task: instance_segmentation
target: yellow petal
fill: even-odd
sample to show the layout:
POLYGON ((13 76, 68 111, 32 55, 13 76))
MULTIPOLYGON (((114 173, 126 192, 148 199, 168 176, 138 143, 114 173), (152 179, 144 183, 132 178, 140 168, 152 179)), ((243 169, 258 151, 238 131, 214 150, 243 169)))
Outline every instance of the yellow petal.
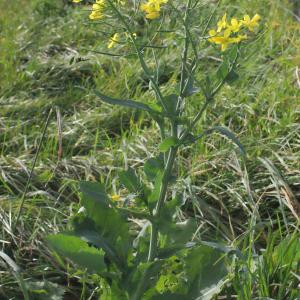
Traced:
POLYGON ((259 14, 255 14, 255 15, 252 19, 253 22, 258 22, 261 18, 259 14))
POLYGON ((121 196, 116 194, 112 195, 111 194, 111 199, 114 201, 120 201, 121 200, 121 196))
POLYGON ((246 22, 250 22, 250 20, 251 20, 249 15, 244 15, 244 21, 246 22))
POLYGON ((212 29, 209 31, 209 35, 212 36, 218 35, 217 34, 216 30, 212 29))
POLYGON ((226 43, 222 44, 221 45, 221 51, 223 52, 228 48, 228 44, 226 43))
POLYGON ((231 29, 226 29, 224 32, 224 38, 228 38, 229 37, 231 33, 231 29))

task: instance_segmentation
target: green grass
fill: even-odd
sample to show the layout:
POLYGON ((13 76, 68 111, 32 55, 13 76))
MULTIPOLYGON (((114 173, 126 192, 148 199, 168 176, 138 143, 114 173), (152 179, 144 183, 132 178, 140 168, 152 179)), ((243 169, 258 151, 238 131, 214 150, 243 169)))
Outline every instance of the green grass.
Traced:
MULTIPOLYGON (((101 35, 82 24, 87 12, 58 1, 0 1, 0 215, 2 226, 0 234, 1 249, 21 267, 25 282, 46 281, 66 287, 66 299, 93 299, 91 295, 95 287, 90 279, 59 263, 53 257, 44 241, 46 235, 66 228, 68 219, 79 209, 77 180, 102 181, 112 191, 117 185, 117 170, 127 165, 140 169, 145 160, 155 153, 159 139, 157 129, 147 115, 102 104, 92 95, 95 88, 109 95, 148 101, 153 98, 136 60, 113 59, 87 50, 105 49, 101 35), (54 110, 38 158, 19 225, 13 235, 12 227, 41 136, 46 117, 51 106, 54 110), (61 136, 58 132, 57 114, 61 116, 61 136), (60 139, 62 143, 62 157, 57 156, 60 139)), ((299 256, 294 245, 300 237, 299 229, 300 169, 300 91, 295 72, 300 63, 300 25, 293 13, 297 13, 297 2, 273 0, 224 1, 216 13, 221 16, 225 10, 238 14, 259 12, 269 26, 259 38, 245 49, 237 81, 224 87, 205 115, 205 123, 226 126, 235 132, 246 149, 248 157, 244 160, 230 142, 217 134, 207 137, 204 142, 181 151, 177 171, 181 178, 178 187, 188 201, 181 216, 194 215, 198 222, 202 239, 225 243, 240 248, 244 258, 234 266, 226 286, 220 294, 228 299, 288 299, 293 300, 299 298, 299 256), (285 243, 292 245, 285 249, 279 247, 285 243)), ((21 299, 20 279, 15 277, 10 267, 0 259, 0 299, 21 299)), ((175 64, 178 60, 179 49, 164 50, 159 56, 161 60, 160 78, 165 92, 171 91, 176 77, 175 64)), ((204 58, 198 76, 203 76, 203 71, 214 66, 216 60, 212 56, 204 58)), ((201 103, 201 98, 193 96, 189 107, 192 113, 201 103)), ((199 124, 198 131, 203 130, 203 124, 199 124)))

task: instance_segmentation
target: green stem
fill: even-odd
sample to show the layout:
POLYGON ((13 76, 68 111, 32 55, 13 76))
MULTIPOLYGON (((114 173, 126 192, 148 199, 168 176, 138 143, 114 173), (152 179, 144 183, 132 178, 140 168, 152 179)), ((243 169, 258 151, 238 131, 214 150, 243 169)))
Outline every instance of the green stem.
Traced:
MULTIPOLYGON (((156 221, 159 220, 160 215, 164 204, 167 192, 169 182, 171 173, 174 163, 176 156, 177 148, 172 147, 170 151, 169 150, 169 154, 166 166, 164 171, 160 193, 155 209, 154 215, 153 216, 156 221)), ((152 222, 151 232, 150 245, 148 256, 148 262, 149 262, 153 261, 156 256, 158 243, 158 229, 159 229, 156 223, 152 222)))
MULTIPOLYGON (((149 263, 153 262, 156 257, 157 253, 158 244, 159 230, 157 222, 159 219, 165 200, 167 192, 171 174, 175 160, 177 151, 177 147, 173 147, 169 150, 167 162, 164 170, 160 192, 153 216, 154 221, 151 222, 151 233, 149 250, 147 262, 149 263)), ((147 281, 149 280, 150 273, 150 268, 148 268, 143 275, 131 300, 140 300, 144 292, 147 285, 147 281)), ((173 137, 177 137, 178 133, 178 127, 176 123, 172 121, 171 128, 171 133, 173 137)))
POLYGON ((211 93, 210 95, 205 95, 206 100, 205 101, 201 109, 200 110, 193 119, 188 128, 184 130, 182 134, 180 136, 180 142, 184 142, 185 139, 201 118, 205 111, 207 107, 213 100, 215 96, 220 90, 222 88, 226 81, 228 76, 231 72, 235 66, 237 62, 238 56, 238 54, 237 54, 233 61, 229 71, 227 75, 215 88, 211 93))
POLYGON ((145 74, 149 79, 152 85, 157 97, 166 113, 168 110, 166 105, 165 104, 163 96, 157 83, 154 77, 151 73, 139 49, 135 40, 135 37, 128 24, 123 16, 115 5, 111 0, 108 0, 108 1, 110 5, 117 15, 120 20, 123 24, 127 31, 128 31, 135 50, 140 62, 140 64, 145 74))

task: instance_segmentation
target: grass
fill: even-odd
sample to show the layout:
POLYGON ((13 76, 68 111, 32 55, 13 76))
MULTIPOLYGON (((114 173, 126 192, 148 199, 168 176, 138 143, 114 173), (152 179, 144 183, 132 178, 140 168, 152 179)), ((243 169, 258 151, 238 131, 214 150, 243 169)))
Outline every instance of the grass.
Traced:
MULTIPOLYGON (((77 180, 102 181, 112 190, 116 190, 117 170, 127 165, 140 168, 145 160, 155 152, 158 141, 157 129, 147 115, 102 104, 92 95, 95 88, 108 94, 147 101, 153 97, 137 63, 99 55, 89 50, 104 49, 100 34, 82 25, 86 13, 60 1, 16 0, 0 4, 0 171, 0 215, 2 226, 0 234, 1 249, 21 268, 25 286, 46 280, 48 290, 57 289, 56 283, 66 289, 65 299, 94 299, 97 292, 91 280, 54 259, 44 242, 45 236, 66 227, 67 219, 79 209, 77 180), (50 107, 54 108, 38 158, 19 224, 14 233, 12 228, 40 140, 43 126, 50 107), (57 154, 61 142, 62 155, 57 154)), ((177 170, 181 177, 178 187, 187 202, 182 214, 196 216, 202 239, 222 242, 239 248, 245 260, 236 264, 226 286, 220 294, 220 299, 295 299, 299 298, 299 251, 295 250, 299 244, 300 154, 300 89, 295 71, 300 64, 300 24, 297 20, 297 0, 294 7, 292 1, 251 0, 251 13, 259 12, 269 26, 261 37, 246 49, 237 82, 225 86, 205 115, 207 123, 226 126, 236 133, 247 150, 247 158, 243 159, 232 144, 217 134, 207 137, 204 142, 180 152, 177 170)), ((21 299, 20 280, 9 265, 0 260, 0 299, 21 299)), ((160 53, 161 65, 160 80, 166 93, 170 88, 177 72, 174 67, 179 51, 169 50, 160 53)), ((218 12, 219 16, 226 10, 240 15, 249 10, 249 1, 243 0, 235 4, 224 0, 218 12)), ((193 96, 190 107, 193 112, 199 105, 199 98, 193 96)), ((204 58, 203 69, 211 62, 211 58, 204 58)), ((199 124, 199 132, 204 126, 199 124)))

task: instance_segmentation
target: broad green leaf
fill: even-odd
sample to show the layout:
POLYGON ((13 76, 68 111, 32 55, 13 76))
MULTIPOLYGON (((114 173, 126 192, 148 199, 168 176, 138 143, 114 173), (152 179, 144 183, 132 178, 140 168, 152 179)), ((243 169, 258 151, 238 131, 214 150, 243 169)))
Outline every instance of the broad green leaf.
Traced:
POLYGON ((97 91, 95 91, 95 94, 104 102, 109 104, 122 106, 125 107, 138 109, 150 112, 156 114, 160 112, 154 110, 147 105, 143 103, 134 101, 132 100, 124 100, 112 98, 105 95, 97 91))
POLYGON ((141 184, 140 181, 135 172, 132 168, 127 168, 129 169, 125 171, 121 171, 119 174, 119 178, 122 184, 132 193, 137 193, 139 192, 141 188, 141 184))
POLYGON ((185 266, 186 279, 189 285, 189 294, 188 292, 189 299, 210 300, 216 293, 220 292, 220 289, 224 282, 224 279, 227 274, 227 270, 224 261, 223 257, 223 253, 215 249, 204 245, 202 245, 191 249, 188 251, 186 257, 184 258, 185 266))
POLYGON ((64 257, 68 258, 76 264, 92 273, 100 273, 106 271, 106 266, 104 260, 104 256, 105 254, 103 250, 94 248, 89 246, 86 242, 77 237, 65 234, 59 234, 55 235, 51 235, 46 238, 50 246, 60 255, 64 257))
POLYGON ((96 230, 102 238, 106 240, 118 253, 119 258, 121 256, 124 261, 126 261, 130 248, 130 240, 128 222, 124 219, 122 214, 118 212, 115 208, 109 205, 108 198, 104 190, 104 187, 99 184, 95 183, 85 182, 81 182, 80 187, 82 194, 81 201, 86 210, 87 216, 92 219, 95 225, 96 230))
MULTIPOLYGON (((137 287, 139 286, 139 283, 144 276, 147 276, 148 280, 145 282, 144 286, 141 287, 144 293, 145 292, 152 293, 152 291, 155 291, 154 288, 159 278, 159 274, 162 264, 163 266, 164 260, 156 260, 156 261, 145 263, 140 263, 135 267, 133 269, 128 279, 127 286, 126 290, 127 289, 131 297, 130 298, 134 298, 137 291, 137 287)), ((150 299, 150 298, 146 296, 146 297, 142 299, 150 299)))
POLYGON ((197 228, 196 220, 192 219, 188 219, 183 222, 174 223, 170 220, 170 216, 165 215, 167 214, 162 214, 159 221, 159 230, 162 235, 161 240, 161 244, 162 248, 179 247, 184 248, 186 243, 191 241, 194 234, 197 228))
POLYGON ((120 270, 124 270, 126 264, 125 262, 125 258, 127 254, 127 250, 121 257, 116 249, 117 244, 108 237, 103 236, 96 228, 94 221, 88 217, 82 214, 78 214, 78 215, 74 217, 72 222, 74 229, 73 234, 79 237, 85 241, 89 244, 97 247, 103 249, 109 259, 116 264, 116 265, 120 270))
POLYGON ((164 271, 160 273, 163 277, 162 280, 166 280, 167 284, 163 286, 163 281, 159 280, 158 283, 158 289, 165 292, 161 295, 157 295, 151 299, 160 300, 168 299, 201 300, 207 300, 211 299, 220 292, 225 282, 225 277, 227 273, 223 258, 223 253, 208 246, 203 245, 199 246, 194 246, 189 249, 178 251, 176 256, 172 256, 177 259, 172 263, 172 257, 166 261, 171 262, 168 266, 167 270, 164 264, 164 271), (176 274, 177 284, 173 275, 176 274), (177 267, 174 263, 177 262, 177 267))
POLYGON ((82 193, 81 201, 86 210, 88 216, 95 222, 96 226, 100 227, 102 231, 101 234, 104 235, 108 234, 112 239, 116 239, 118 235, 119 236, 128 236, 128 224, 114 208, 109 206, 108 198, 106 194, 103 186, 99 184, 90 182, 80 182, 80 189, 82 193))
POLYGON ((178 138, 172 137, 168 137, 164 139, 159 146, 159 150, 162 152, 166 152, 172 147, 176 146, 178 142, 178 138))
POLYGON ((103 206, 109 207, 109 200, 105 191, 105 187, 102 184, 95 182, 81 181, 80 184, 80 191, 87 197, 94 199, 98 202, 101 202, 103 206))
POLYGON ((162 173, 164 168, 164 163, 163 156, 161 155, 159 156, 148 159, 144 165, 144 171, 148 179, 152 181, 153 180, 155 180, 156 176, 159 172, 162 173))
POLYGON ((241 259, 245 259, 243 254, 238 248, 234 248, 223 244, 224 243, 211 242, 205 241, 201 241, 199 244, 207 246, 219 251, 225 254, 225 253, 228 255, 233 254, 240 258, 241 259))

